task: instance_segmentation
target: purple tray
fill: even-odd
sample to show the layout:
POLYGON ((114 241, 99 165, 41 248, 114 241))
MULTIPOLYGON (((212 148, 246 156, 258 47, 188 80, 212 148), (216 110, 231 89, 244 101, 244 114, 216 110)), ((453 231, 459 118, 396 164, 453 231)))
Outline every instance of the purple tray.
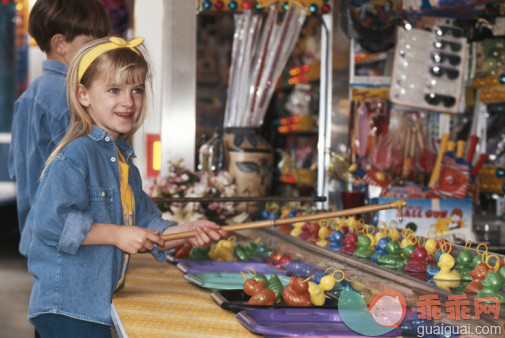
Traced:
POLYGON ((190 261, 190 259, 186 259, 176 258, 173 252, 168 252, 167 255, 167 261, 174 263, 178 263, 183 262, 190 261))
POLYGON ((278 275, 287 275, 284 271, 266 263, 254 262, 228 261, 198 261, 190 260, 183 262, 177 263, 177 267, 184 273, 192 273, 215 272, 246 272, 247 268, 250 267, 257 273, 268 274, 274 273, 278 275))
MULTIPOLYGON (((282 309, 258 309, 241 311, 236 316, 240 323, 253 333, 265 335, 272 335, 276 336, 281 335, 333 335, 358 336, 359 334, 351 330, 342 322, 337 310, 306 308, 284 308, 282 309)), ((387 336, 396 336, 401 334, 401 330, 397 328, 387 334, 387 336)))

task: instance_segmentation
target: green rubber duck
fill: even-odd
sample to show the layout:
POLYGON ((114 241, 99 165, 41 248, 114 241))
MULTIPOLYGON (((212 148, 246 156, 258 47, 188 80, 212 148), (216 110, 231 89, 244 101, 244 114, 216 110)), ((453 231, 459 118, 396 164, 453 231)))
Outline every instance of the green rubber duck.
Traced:
POLYGON ((504 285, 505 281, 504 277, 498 272, 492 271, 487 274, 486 278, 479 283, 484 287, 481 291, 477 293, 476 298, 491 297, 497 297, 501 304, 505 303, 505 293, 498 292, 498 290, 502 289, 504 285))
POLYGON ((358 249, 354 252, 353 256, 357 258, 363 259, 367 259, 372 257, 376 250, 368 249, 371 244, 371 239, 367 236, 362 234, 358 234, 358 242, 355 244, 358 249))
POLYGON ((483 262, 482 259, 483 259, 482 254, 477 254, 479 255, 474 256, 470 265, 472 271, 473 271, 478 264, 483 262))
POLYGON ((396 241, 390 241, 386 246, 387 255, 377 257, 378 264, 386 267, 392 269, 403 269, 406 263, 404 259, 401 255, 402 251, 398 242, 396 241))
POLYGON ((462 280, 465 281, 472 281, 473 279, 469 274, 468 272, 473 270, 471 267, 472 259, 473 261, 473 256, 470 252, 465 250, 460 252, 456 260, 456 263, 455 268, 458 272, 460 275, 462 280))
POLYGON ((195 246, 193 246, 189 254, 189 258, 193 260, 211 260, 211 259, 208 254, 210 251, 210 246, 205 248, 199 248, 195 246))
POLYGON ((402 253, 404 258, 406 262, 407 263, 411 261, 410 256, 414 251, 416 247, 414 244, 409 244, 403 249, 402 253))

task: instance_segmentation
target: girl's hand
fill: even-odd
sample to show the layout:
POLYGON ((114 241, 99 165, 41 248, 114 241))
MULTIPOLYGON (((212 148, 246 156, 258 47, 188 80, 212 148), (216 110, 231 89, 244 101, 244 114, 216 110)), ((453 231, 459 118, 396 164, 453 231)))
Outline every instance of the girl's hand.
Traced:
POLYGON ((153 250, 154 244, 158 244, 161 249, 165 246, 165 242, 160 236, 160 231, 155 231, 136 226, 121 226, 117 240, 115 246, 127 253, 132 254, 149 251, 153 250))
MULTIPOLYGON (((228 237, 228 232, 224 230, 217 224, 213 222, 206 220, 201 220, 187 223, 180 225, 167 228, 162 234, 175 233, 189 231, 194 230, 196 233, 195 237, 186 239, 189 242, 199 248, 205 248, 213 242, 220 240, 220 239, 228 237)), ((179 245, 185 241, 183 240, 174 240, 172 241, 167 241, 165 248, 166 249, 179 245)))

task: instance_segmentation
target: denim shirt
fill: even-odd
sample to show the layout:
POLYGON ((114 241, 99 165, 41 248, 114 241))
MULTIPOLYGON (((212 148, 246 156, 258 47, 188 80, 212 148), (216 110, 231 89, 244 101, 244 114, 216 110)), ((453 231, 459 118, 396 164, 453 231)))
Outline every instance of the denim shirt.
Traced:
POLYGON ((42 64, 42 73, 14 104, 14 113, 12 127, 12 137, 9 155, 9 172, 10 178, 17 181, 17 203, 19 230, 21 235, 20 252, 25 255, 29 244, 24 240, 32 235, 24 232, 26 218, 31 207, 38 187, 41 173, 46 160, 65 133, 68 127, 70 119, 66 98, 66 76, 68 67, 61 62, 50 60, 44 60, 42 64))
MULTIPOLYGON (((120 277, 123 257, 123 252, 113 245, 81 245, 90 229, 93 222, 100 223, 123 224, 118 160, 114 140, 101 128, 94 126, 91 133, 67 144, 45 171, 33 206, 28 216, 27 226, 31 226, 33 237, 28 252, 28 269, 34 278, 28 313, 29 319, 42 314, 51 313, 61 314, 78 319, 112 326, 110 312, 112 295, 120 277)), ((140 174, 132 162, 133 150, 125 141, 117 140, 117 146, 130 166, 129 179, 135 202, 134 225, 162 231, 175 223, 161 219, 161 213, 148 196, 143 192, 140 174)), ((159 251, 155 248, 151 253, 158 261, 166 260, 166 251, 159 251)))

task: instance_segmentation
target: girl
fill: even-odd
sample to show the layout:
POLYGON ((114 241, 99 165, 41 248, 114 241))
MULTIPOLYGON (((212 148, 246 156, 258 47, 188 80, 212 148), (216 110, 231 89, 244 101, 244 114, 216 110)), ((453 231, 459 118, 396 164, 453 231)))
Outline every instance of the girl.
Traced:
POLYGON ((35 203, 28 217, 34 235, 28 253, 28 268, 34 277, 28 317, 42 337, 110 337, 110 307, 112 294, 123 285, 128 263, 129 254, 148 251, 159 261, 165 261, 165 250, 180 244, 185 240, 163 241, 159 234, 196 230, 196 236, 188 241, 200 248, 228 235, 216 224, 209 221, 197 221, 178 226, 161 218, 161 213, 143 191, 139 172, 132 162, 133 150, 123 139, 130 137, 141 125, 144 118, 145 83, 150 80, 149 68, 141 45, 144 39, 137 39, 127 42, 119 38, 103 38, 89 43, 79 50, 70 65, 68 74, 67 87, 71 118, 69 130, 49 158, 42 176, 35 203))

